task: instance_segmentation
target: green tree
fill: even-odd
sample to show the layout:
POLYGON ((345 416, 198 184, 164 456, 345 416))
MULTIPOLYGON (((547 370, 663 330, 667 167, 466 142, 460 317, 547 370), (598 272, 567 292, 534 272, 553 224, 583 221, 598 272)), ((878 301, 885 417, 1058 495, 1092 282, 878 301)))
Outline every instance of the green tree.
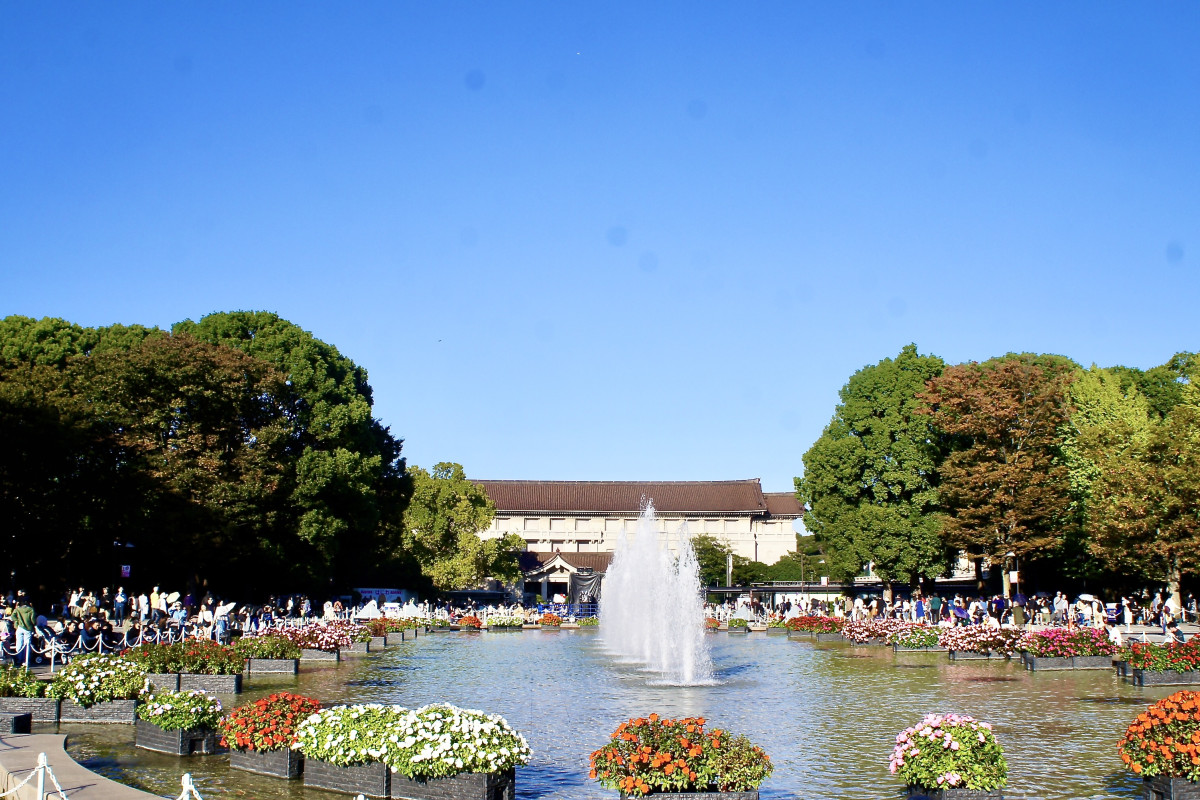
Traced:
POLYGON ((468 480, 460 464, 443 462, 435 465, 430 472, 415 466, 408 468, 413 484, 412 497, 404 516, 404 546, 438 589, 473 588, 487 577, 510 583, 521 575, 518 559, 525 546, 524 539, 514 534, 483 541, 478 534, 490 526, 495 514, 495 506, 482 486, 468 480))
POLYGON ((312 546, 315 557, 327 566, 340 586, 376 573, 383 579, 406 572, 404 563, 392 560, 401 555, 401 523, 411 486, 405 475, 400 442, 372 416, 372 391, 365 371, 324 341, 270 312, 232 312, 211 314, 197 322, 183 321, 172 329, 214 344, 229 345, 269 364, 282 373, 300 400, 296 410, 296 440, 300 447, 291 501, 299 511, 298 535, 312 546))
POLYGON ((1065 359, 1024 354, 951 367, 930 382, 921 397, 934 425, 953 447, 941 466, 940 498, 945 509, 944 527, 949 543, 976 558, 977 567, 983 557, 1001 566, 1004 596, 1011 592, 1005 554, 1012 552, 1018 557, 1047 555, 1061 549, 1071 498, 1067 469, 1061 454, 1062 434, 1070 414, 1065 390, 1073 368, 1065 359))
POLYGON ((1125 447, 1110 451, 1093 486, 1090 524, 1095 533, 1094 548, 1098 555, 1117 568, 1130 569, 1164 580, 1178 608, 1181 576, 1200 565, 1200 388, 1185 386, 1178 401, 1160 422, 1151 426, 1146 436, 1131 437, 1125 447))
POLYGON ((921 404, 917 397, 928 381, 941 374, 945 363, 936 356, 920 356, 915 345, 907 345, 894 360, 889 358, 857 371, 839 393, 841 401, 821 437, 804 455, 804 477, 795 479, 798 497, 807 507, 804 524, 824 547, 830 576, 843 581, 859 574, 864 564, 873 563, 875 572, 886 582, 898 580, 914 584, 922 577, 935 577, 946 572, 948 557, 937 515, 937 469, 942 456, 927 416, 916 413, 921 404))
MULTIPOLYGON (((701 583, 705 586, 724 586, 726 581, 727 559, 732 553, 732 548, 725 540, 706 534, 696 534, 691 536, 690 541, 698 563, 701 583)), ((734 556, 734 569, 749 561, 745 557, 734 556)))

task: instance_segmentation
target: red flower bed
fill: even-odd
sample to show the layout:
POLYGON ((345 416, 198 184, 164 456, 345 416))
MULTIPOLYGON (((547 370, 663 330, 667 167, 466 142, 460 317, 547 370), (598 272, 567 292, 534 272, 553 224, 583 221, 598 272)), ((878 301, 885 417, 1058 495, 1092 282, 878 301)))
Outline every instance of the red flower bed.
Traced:
POLYGON ((472 615, 468 615, 459 619, 458 624, 463 628, 481 629, 482 625, 482 621, 478 616, 472 615))
POLYGON ((1144 778, 1160 775, 1183 778, 1194 782, 1200 780, 1200 694, 1184 690, 1176 693, 1152 705, 1131 723, 1118 747, 1119 755, 1129 770, 1144 778))
POLYGON ((320 703, 314 699, 285 692, 280 692, 239 707, 218 722, 222 736, 221 744, 234 749, 252 751, 282 750, 290 747, 294 740, 295 731, 299 724, 320 709, 320 703))
POLYGON ((841 631, 845 623, 844 619, 822 616, 800 616, 787 620, 786 627, 791 631, 805 631, 817 633, 837 633, 841 631))

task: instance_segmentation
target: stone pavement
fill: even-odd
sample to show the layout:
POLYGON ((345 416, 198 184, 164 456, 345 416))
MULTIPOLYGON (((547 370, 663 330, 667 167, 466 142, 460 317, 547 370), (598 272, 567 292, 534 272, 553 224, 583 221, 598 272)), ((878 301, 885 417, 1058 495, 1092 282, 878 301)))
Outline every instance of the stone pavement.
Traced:
MULTIPOLYGON (((32 735, 0 735, 0 793, 6 792, 26 778, 35 767, 40 753, 45 753, 52 771, 66 796, 72 800, 159 800, 156 796, 112 781, 88 770, 76 763, 65 751, 66 736, 58 734, 36 734, 32 735)), ((15 795, 16 800, 36 800, 36 776, 20 790, 15 795)), ((47 777, 45 783, 47 800, 61 800, 62 796, 54 788, 53 782, 47 777)))

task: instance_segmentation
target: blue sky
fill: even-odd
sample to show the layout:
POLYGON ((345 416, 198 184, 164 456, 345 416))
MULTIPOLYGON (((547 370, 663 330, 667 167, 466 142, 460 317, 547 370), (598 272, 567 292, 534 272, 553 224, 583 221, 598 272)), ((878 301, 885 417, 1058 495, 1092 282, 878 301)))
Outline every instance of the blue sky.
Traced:
POLYGON ((336 346, 369 370, 379 417, 404 439, 410 462, 459 461, 478 478, 705 479, 761 477, 767 490, 788 490, 851 372, 913 343, 954 363, 1020 350, 1062 353, 1084 363, 1155 366, 1180 350, 1199 350, 1194 321, 1200 259, 1200 6, 1195 4, 833 3, 39 3, 0 3, 0 315, 59 316, 84 324, 168 324, 223 309, 272 309, 336 346))

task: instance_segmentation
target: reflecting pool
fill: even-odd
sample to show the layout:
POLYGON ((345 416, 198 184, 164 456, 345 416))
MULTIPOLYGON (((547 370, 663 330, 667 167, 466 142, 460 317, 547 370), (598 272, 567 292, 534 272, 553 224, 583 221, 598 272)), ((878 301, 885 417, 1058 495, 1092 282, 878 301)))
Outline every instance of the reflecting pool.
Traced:
MULTIPOLYGON (((301 676, 248 681, 245 694, 222 698, 228 707, 283 689, 311 695, 325 702, 384 702, 412 707, 440 701, 501 714, 527 737, 535 760, 518 771, 518 798, 617 798, 587 779, 589 755, 624 718, 649 714, 705 716, 711 725, 746 734, 772 756, 776 770, 761 791, 764 798, 899 798, 902 789, 886 769, 895 734, 929 712, 962 712, 993 723, 1011 768, 1006 798, 1072 799, 1132 797, 1141 787, 1123 772, 1114 747, 1127 724, 1146 705, 1172 692, 1170 687, 1141 688, 1124 685, 1109 671, 1024 673, 1019 662, 949 662, 945 653, 893 654, 890 649, 797 641, 766 633, 709 635, 719 685, 677 688, 651 684, 651 676, 611 662, 595 629, 426 634, 374 655, 344 660, 340 667, 302 668, 301 676)), ((63 725, 72 755, 101 774, 164 796, 178 796, 181 773, 190 771, 206 800, 225 797, 322 799, 347 796, 304 789, 299 781, 288 782, 228 769, 226 756, 175 758, 134 749, 131 726, 63 725)))

